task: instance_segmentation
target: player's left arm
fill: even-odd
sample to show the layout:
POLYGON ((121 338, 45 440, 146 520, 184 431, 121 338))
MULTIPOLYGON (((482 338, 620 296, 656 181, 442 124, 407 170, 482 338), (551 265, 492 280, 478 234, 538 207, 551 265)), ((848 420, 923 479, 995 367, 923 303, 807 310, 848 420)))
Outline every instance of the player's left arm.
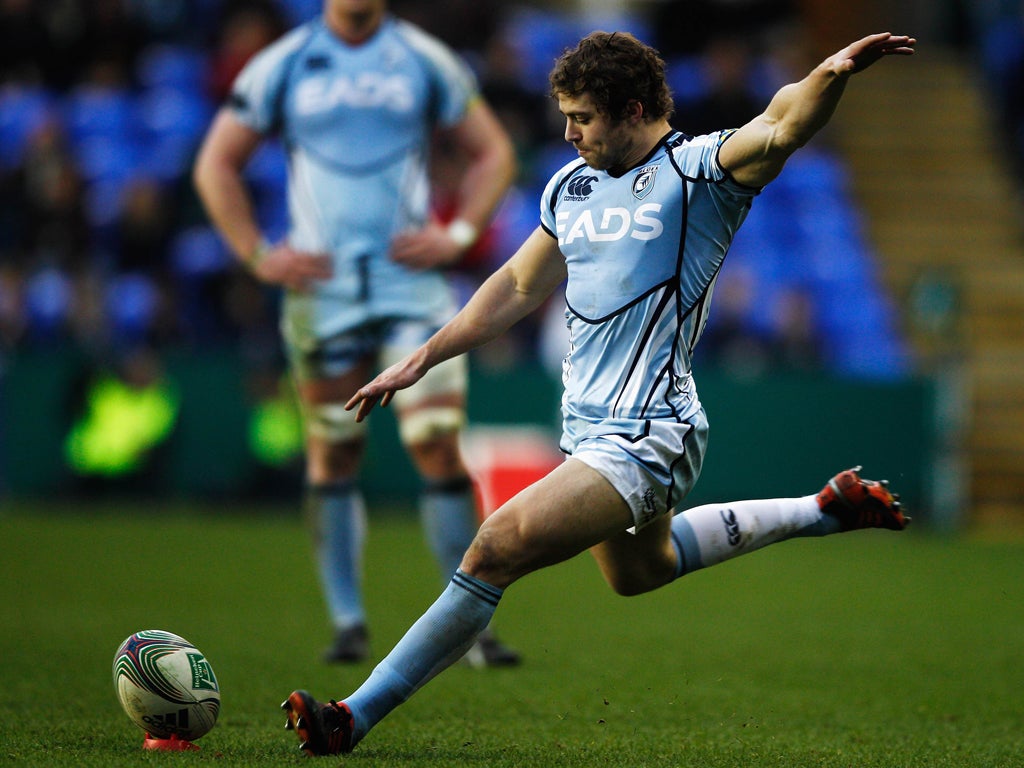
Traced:
POLYGON ((864 37, 825 59, 801 81, 783 86, 775 95, 764 112, 736 131, 724 142, 719 152, 719 161, 736 181, 751 187, 760 187, 774 179, 781 171, 788 158, 798 149, 806 144, 830 119, 842 96, 849 77, 869 67, 884 56, 913 54, 916 40, 912 37, 881 33, 864 37))
POLYGON ((451 224, 444 226, 432 222, 419 231, 400 234, 393 243, 392 258, 413 268, 427 268, 452 264, 471 246, 488 225, 495 211, 514 179, 516 171, 516 156, 512 141, 488 104, 479 96, 472 100, 463 119, 448 131, 457 151, 468 160, 459 186, 457 210, 451 224))

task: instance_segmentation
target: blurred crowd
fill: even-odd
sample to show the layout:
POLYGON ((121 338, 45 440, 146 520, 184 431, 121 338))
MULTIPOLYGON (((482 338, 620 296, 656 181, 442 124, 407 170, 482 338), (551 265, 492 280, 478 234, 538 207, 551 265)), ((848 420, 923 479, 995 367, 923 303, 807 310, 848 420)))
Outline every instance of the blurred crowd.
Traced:
MULTIPOLYGON (((232 348, 260 362, 277 360, 276 295, 239 269, 200 211, 189 178, 191 160, 210 119, 245 60, 284 31, 319 14, 321 0, 0 0, 0 354, 71 347, 98 358, 116 359, 134 348, 232 348)), ((593 16, 492 0, 393 0, 391 9, 447 40, 469 60, 489 100, 516 141, 522 172, 490 230, 451 276, 465 295, 510 254, 537 222, 539 192, 552 172, 573 156, 547 93, 546 75, 555 56, 592 28, 625 28, 658 46, 666 58, 677 103, 676 126, 692 134, 738 125, 758 113, 778 86, 807 70, 796 3, 783 0, 672 0, 643 4, 644 14, 593 16)), ((839 157, 830 151, 826 134, 759 197, 724 270, 716 306, 699 352, 702 364, 718 364, 748 375, 770 369, 827 370, 863 377, 901 376, 909 365, 894 312, 879 283, 839 157)), ((560 306, 519 327, 507 343, 481 352, 483 364, 499 366, 560 357, 564 349, 560 306)), ((248 171, 266 234, 277 239, 286 233, 283 153, 270 144, 248 171)), ((460 161, 438 146, 435 173, 440 216, 450 199, 446 169, 460 161)))

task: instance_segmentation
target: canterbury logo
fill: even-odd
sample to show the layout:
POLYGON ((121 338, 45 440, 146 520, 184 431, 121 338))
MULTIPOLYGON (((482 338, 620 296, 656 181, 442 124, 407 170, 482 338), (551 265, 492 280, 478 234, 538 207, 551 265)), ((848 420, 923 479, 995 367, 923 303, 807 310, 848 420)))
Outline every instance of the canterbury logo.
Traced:
POLYGON ((592 193, 593 184, 599 179, 595 176, 581 176, 572 179, 567 186, 565 200, 576 201, 586 200, 592 193))
POLYGON ((728 542, 731 546, 739 546, 741 539, 740 527, 734 512, 731 509, 726 511, 719 511, 726 529, 728 542))
POLYGON ((656 517, 658 513, 657 494, 653 488, 647 488, 642 495, 641 499, 642 507, 638 521, 639 524, 645 524, 656 517))

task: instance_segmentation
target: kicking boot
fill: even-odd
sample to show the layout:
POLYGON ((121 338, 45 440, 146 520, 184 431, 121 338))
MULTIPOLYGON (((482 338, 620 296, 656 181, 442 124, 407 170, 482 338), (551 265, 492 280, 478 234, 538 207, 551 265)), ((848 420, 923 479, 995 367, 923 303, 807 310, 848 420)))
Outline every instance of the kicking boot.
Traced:
POLYGON ((883 528, 893 530, 903 530, 912 519, 903 514, 898 494, 890 493, 887 480, 873 481, 860 478, 861 466, 856 466, 833 477, 816 497, 822 511, 837 518, 843 531, 870 528, 883 528))
POLYGON ((304 690, 296 690, 291 693, 281 706, 287 713, 286 729, 295 731, 300 740, 300 749, 311 756, 331 755, 350 752, 354 746, 353 740, 354 722, 351 712, 345 703, 339 703, 333 700, 326 704, 320 703, 304 690))

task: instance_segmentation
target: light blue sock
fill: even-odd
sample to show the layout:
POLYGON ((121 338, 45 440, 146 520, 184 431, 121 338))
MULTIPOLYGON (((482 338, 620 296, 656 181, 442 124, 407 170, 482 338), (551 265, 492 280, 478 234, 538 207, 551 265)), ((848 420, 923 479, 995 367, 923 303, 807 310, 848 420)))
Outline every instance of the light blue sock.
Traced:
POLYGON ((707 567, 785 539, 809 536, 821 536, 839 532, 839 522, 835 517, 822 513, 814 495, 796 498, 740 501, 726 504, 709 504, 682 511, 673 517, 671 525, 671 538, 678 557, 676 577, 707 567))
POLYGON ((469 478, 461 478, 444 483, 431 483, 422 492, 419 505, 421 521, 428 543, 441 571, 442 579, 446 583, 451 579, 458 567, 475 534, 477 527, 476 507, 472 483, 469 478))
POLYGON ((363 738, 379 721, 437 674, 461 658, 488 624, 504 591, 457 570, 452 580, 440 596, 413 625, 384 659, 377 666, 366 681, 345 701, 352 711, 355 724, 354 743, 363 738))
POLYGON ((307 513, 313 533, 319 573, 329 614, 335 627, 340 629, 357 624, 364 624, 366 620, 362 596, 362 556, 366 533, 366 513, 361 493, 350 483, 341 483, 310 486, 307 490, 307 513))

